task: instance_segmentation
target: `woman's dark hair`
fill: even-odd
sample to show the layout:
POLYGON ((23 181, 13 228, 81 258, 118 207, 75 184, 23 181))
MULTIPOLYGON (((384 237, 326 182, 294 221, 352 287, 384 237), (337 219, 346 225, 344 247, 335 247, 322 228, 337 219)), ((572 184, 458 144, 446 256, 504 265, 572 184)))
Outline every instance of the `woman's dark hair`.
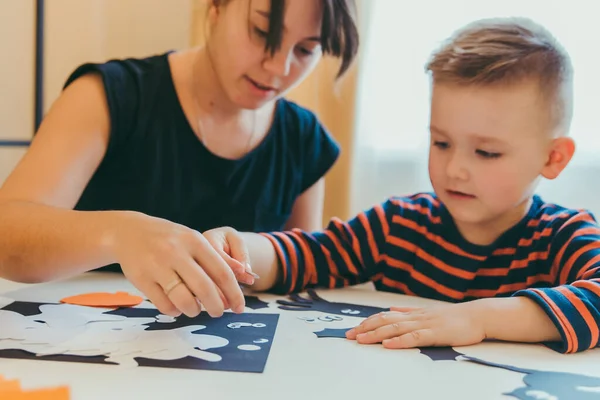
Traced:
MULTIPOLYGON (((356 5, 355 0, 322 0, 323 6, 323 19, 321 33, 321 46, 324 53, 341 59, 341 65, 337 75, 337 79, 346 72, 356 56, 359 45, 359 34, 357 26, 356 5)), ((271 5, 269 19, 269 26, 266 38, 265 50, 273 54, 279 49, 281 45, 284 22, 284 15, 287 0, 270 0, 271 5)), ((227 2, 229 0, 213 0, 213 4, 218 6, 227 2)))

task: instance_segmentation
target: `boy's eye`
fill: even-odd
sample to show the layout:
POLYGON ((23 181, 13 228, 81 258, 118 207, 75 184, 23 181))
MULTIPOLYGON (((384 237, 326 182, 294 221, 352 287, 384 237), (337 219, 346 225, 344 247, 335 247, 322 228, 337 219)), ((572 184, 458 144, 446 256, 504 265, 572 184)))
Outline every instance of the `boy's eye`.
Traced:
POLYGON ((436 147, 438 147, 440 149, 446 149, 450 146, 449 145, 447 142, 439 141, 434 141, 433 145, 436 147))
POLYGON ((491 159, 500 157, 501 155, 500 153, 490 152, 482 150, 476 150, 476 153, 482 157, 485 158, 491 159))

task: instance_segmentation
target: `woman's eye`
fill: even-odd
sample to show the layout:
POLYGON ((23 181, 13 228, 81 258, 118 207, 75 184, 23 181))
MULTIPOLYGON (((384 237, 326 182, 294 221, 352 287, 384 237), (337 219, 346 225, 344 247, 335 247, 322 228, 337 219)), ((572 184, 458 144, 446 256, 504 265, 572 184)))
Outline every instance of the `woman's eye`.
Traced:
POLYGON ((262 38, 266 38, 267 36, 267 32, 260 29, 256 27, 255 26, 254 30, 257 35, 258 36, 262 38))
POLYGON ((303 47, 299 47, 298 49, 301 54, 306 55, 308 56, 313 54, 313 50, 308 49, 303 47))

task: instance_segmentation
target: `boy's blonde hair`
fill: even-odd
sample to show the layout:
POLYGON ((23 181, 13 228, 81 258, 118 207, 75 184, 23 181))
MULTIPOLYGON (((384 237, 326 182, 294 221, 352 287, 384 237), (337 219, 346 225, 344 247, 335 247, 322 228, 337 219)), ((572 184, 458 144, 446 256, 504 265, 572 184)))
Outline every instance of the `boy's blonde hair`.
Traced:
POLYGON ((497 18, 476 21, 455 32, 432 56, 426 66, 426 71, 430 73, 434 83, 453 83, 461 85, 474 85, 485 86, 517 84, 527 80, 537 80, 540 86, 541 92, 550 108, 551 116, 551 131, 558 129, 559 134, 567 134, 571 122, 573 103, 573 69, 569 55, 548 30, 532 21, 524 18, 497 18))

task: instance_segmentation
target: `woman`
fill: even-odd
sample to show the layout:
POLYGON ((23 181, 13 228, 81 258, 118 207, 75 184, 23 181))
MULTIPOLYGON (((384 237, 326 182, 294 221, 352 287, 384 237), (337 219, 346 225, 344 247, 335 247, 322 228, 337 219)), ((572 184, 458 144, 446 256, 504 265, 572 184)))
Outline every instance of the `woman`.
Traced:
POLYGON ((23 282, 40 282, 62 278, 108 265, 121 269, 127 278, 155 304, 163 314, 196 316, 203 306, 211 316, 220 316, 227 307, 238 313, 244 310, 244 298, 237 281, 252 284, 249 266, 227 265, 198 232, 224 225, 247 231, 265 231, 296 227, 308 230, 320 228, 324 175, 338 157, 338 147, 312 113, 282 98, 288 90, 303 80, 326 53, 342 59, 340 75, 346 70, 356 54, 358 43, 353 0, 212 0, 207 19, 210 34, 205 47, 139 59, 115 60, 106 63, 82 65, 70 76, 59 99, 52 106, 33 141, 31 147, 0 190, 0 277, 23 282))

